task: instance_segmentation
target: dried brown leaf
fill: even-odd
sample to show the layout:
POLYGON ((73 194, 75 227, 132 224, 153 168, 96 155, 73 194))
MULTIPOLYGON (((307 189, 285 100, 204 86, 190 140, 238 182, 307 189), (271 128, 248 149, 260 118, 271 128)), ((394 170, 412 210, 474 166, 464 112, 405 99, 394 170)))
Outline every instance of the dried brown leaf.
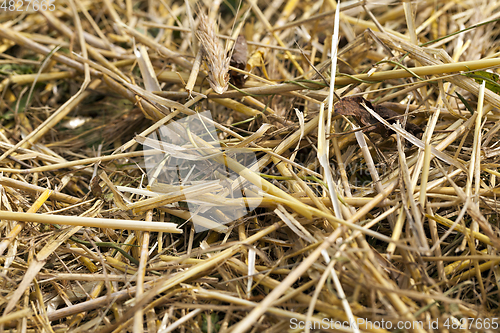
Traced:
MULTIPOLYGON (((234 45, 233 51, 230 62, 230 65, 241 70, 245 70, 246 68, 248 56, 248 46, 245 38, 243 35, 239 35, 234 45)), ((231 70, 230 72, 231 78, 236 87, 242 87, 246 80, 246 76, 238 72, 231 70)))
MULTIPOLYGON (((361 126, 367 127, 364 132, 374 132, 378 133, 385 138, 395 133, 391 129, 387 128, 377 120, 361 106, 362 101, 370 108, 374 110, 383 118, 387 120, 391 120, 394 122, 402 116, 400 114, 381 105, 377 105, 373 106, 369 101, 360 96, 351 96, 345 97, 335 104, 334 112, 340 115, 353 116, 361 126)), ((418 138, 422 138, 423 131, 417 125, 407 122, 406 129, 411 133, 418 138)))
POLYGON ((92 194, 96 197, 100 198, 103 195, 102 188, 99 183, 100 182, 100 178, 98 177, 94 177, 91 182, 90 186, 92 194))

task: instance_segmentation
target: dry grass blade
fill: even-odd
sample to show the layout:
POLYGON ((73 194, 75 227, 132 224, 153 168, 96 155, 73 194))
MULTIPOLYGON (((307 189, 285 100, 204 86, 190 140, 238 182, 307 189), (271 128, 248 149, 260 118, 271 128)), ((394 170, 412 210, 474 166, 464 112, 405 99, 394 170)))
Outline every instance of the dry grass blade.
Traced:
MULTIPOLYGON (((11 230, 2 241, 0 244, 0 254, 1 256, 7 247, 16 237, 22 230, 26 223, 19 223, 13 228, 11 230)), ((40 196, 33 204, 27 212, 28 213, 36 213, 38 210, 52 194, 52 191, 47 189, 40 196)))

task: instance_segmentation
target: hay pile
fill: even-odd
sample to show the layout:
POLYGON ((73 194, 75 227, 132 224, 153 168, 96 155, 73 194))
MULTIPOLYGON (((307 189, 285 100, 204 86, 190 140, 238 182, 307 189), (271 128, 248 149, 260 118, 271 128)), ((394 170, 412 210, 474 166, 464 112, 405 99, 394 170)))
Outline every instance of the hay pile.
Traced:
POLYGON ((162 0, 43 1, 35 3, 4 1, 0 14, 0 150, 0 237, 1 273, 0 325, 11 332, 119 332, 271 332, 324 330, 350 332, 499 332, 500 285, 497 186, 500 127, 499 31, 500 1, 348 1, 338 7, 334 1, 220 1, 193 3, 162 0))

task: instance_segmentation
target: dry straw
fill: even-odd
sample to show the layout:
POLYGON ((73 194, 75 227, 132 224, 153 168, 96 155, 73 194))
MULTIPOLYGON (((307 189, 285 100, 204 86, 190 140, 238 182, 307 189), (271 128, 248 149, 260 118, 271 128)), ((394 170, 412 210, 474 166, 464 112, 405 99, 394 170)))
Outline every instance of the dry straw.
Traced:
POLYGON ((423 323, 407 332, 431 332, 430 323, 461 322, 467 317, 468 332, 497 332, 492 319, 498 314, 500 230, 498 215, 500 118, 499 0, 306 2, 296 1, 246 1, 231 9, 233 2, 211 1, 190 9, 188 0, 55 2, 54 10, 3 11, 0 19, 0 255, 2 294, 0 323, 5 331, 181 332, 289 331, 299 321, 336 331, 357 332, 355 327, 336 328, 335 323, 357 321, 359 332, 390 333, 397 323, 423 323), (230 44, 243 34, 249 47, 245 67, 230 67, 230 44), (177 119, 209 110, 212 116, 198 118, 216 133, 194 135, 194 122, 182 127, 177 119), (336 102, 346 96, 360 96, 372 103, 354 104, 349 116, 336 114, 336 102), (172 137, 168 145, 149 138, 168 124, 183 140, 172 137), (162 168, 148 179, 146 164, 156 155, 166 156, 162 168), (188 168, 187 164, 170 162, 188 158, 203 161, 206 169, 188 168), (226 224, 227 213, 248 208, 248 214, 226 224), (376 134, 352 116, 382 124, 376 134), (237 176, 220 183, 211 179, 229 169, 237 176), (398 114, 388 120, 377 112, 382 104, 398 114), (228 71, 249 79, 233 85, 228 71), (189 170, 189 180, 168 183, 189 170), (192 221, 210 230, 196 234, 192 221), (255 163, 234 154, 255 154, 255 163), (412 135, 414 126, 420 127, 423 137, 412 135), (84 124, 69 129, 66 124, 84 124))

